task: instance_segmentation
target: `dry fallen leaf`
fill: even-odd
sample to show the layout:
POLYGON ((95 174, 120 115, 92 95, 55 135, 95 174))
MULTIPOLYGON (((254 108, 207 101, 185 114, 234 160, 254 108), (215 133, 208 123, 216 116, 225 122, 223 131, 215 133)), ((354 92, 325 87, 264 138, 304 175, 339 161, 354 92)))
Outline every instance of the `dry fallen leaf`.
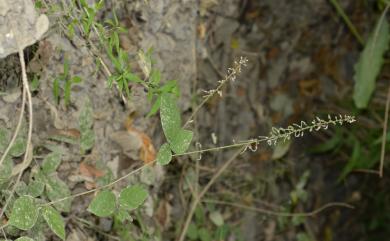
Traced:
POLYGON ((91 165, 89 165, 84 162, 82 162, 79 167, 79 171, 83 176, 96 178, 101 177, 104 175, 104 172, 91 165))
POLYGON ((146 164, 151 162, 155 160, 156 156, 156 152, 151 140, 149 136, 142 132, 132 127, 132 115, 130 115, 126 121, 125 124, 127 131, 130 135, 137 136, 141 142, 140 155, 140 159, 146 164))

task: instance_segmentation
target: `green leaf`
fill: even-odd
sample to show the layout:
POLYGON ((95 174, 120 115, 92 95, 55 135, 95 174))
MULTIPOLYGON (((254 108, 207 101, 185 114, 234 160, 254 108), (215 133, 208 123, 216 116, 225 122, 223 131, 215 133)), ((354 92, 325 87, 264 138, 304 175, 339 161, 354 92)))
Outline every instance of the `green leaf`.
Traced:
POLYGON ((7 147, 9 143, 9 137, 10 139, 9 132, 6 128, 0 128, 0 153, 4 153, 4 152, 7 147))
POLYGON ((18 137, 16 139, 10 150, 10 155, 14 157, 18 157, 25 153, 26 148, 26 140, 24 136, 25 135, 20 136, 21 132, 18 137))
POLYGON ((123 207, 129 210, 133 210, 139 207, 146 199, 148 195, 148 193, 142 186, 138 185, 133 185, 135 186, 128 187, 122 190, 119 196, 119 204, 123 207))
POLYGON ((26 185, 25 182, 21 181, 16 188, 16 193, 20 196, 26 195, 34 197, 38 197, 39 196, 43 193, 44 187, 44 183, 40 181, 35 180, 31 180, 33 181, 30 181, 29 185, 26 185))
POLYGON ((166 143, 161 146, 156 158, 158 163, 161 165, 165 165, 169 164, 172 159, 172 153, 170 147, 168 143, 166 143))
POLYGON ((375 88, 375 82, 378 75, 379 74, 384 61, 383 56, 387 50, 389 46, 390 35, 389 34, 389 25, 384 15, 379 20, 376 27, 374 31, 368 40, 364 49, 360 55, 359 59, 355 67, 355 73, 354 77, 355 83, 353 97, 355 104, 358 108, 366 108, 373 92, 375 88))
POLYGON ((121 223, 126 222, 124 221, 129 220, 131 221, 132 219, 128 211, 123 208, 120 207, 117 211, 115 216, 120 222, 121 223))
POLYGON ((39 84, 39 80, 37 76, 38 75, 34 75, 33 80, 31 82, 30 86, 31 92, 38 90, 39 85, 40 83, 39 84))
POLYGON ((101 217, 105 217, 109 216, 115 211, 116 207, 116 198, 114 194, 110 191, 106 190, 102 190, 104 191, 99 192, 88 207, 88 211, 89 211, 97 216, 101 217))
POLYGON ((198 230, 196 225, 192 222, 188 227, 187 232, 186 234, 188 238, 192 240, 196 240, 198 237, 198 230))
POLYGON ((37 197, 41 195, 43 193, 44 189, 44 183, 39 181, 33 180, 34 181, 30 181, 29 186, 28 184, 27 191, 28 195, 35 197, 37 197))
MULTIPOLYGON (((68 186, 60 179, 56 176, 48 176, 50 177, 46 177, 46 194, 50 201, 54 201, 67 197, 71 195, 71 193, 68 186)), ((71 199, 67 199, 60 202, 54 204, 54 206, 57 210, 65 212, 69 212, 70 211, 71 203, 71 199)))
POLYGON ((86 130, 91 129, 93 124, 93 112, 90 100, 87 98, 81 111, 79 118, 79 123, 80 131, 82 132, 86 130))
POLYGON ((199 228, 198 234, 201 241, 212 241, 212 238, 210 232, 205 228, 201 228, 200 230, 199 228))
POLYGON ((223 217, 219 211, 213 211, 215 212, 211 212, 209 215, 210 220, 217 226, 222 226, 224 224, 224 220, 223 217))
POLYGON ((156 100, 152 106, 150 111, 147 115, 147 119, 148 118, 151 116, 152 116, 157 113, 160 107, 161 103, 161 98, 159 95, 156 100))
POLYGON ((18 228, 19 229, 24 230, 28 230, 32 228, 36 222, 39 214, 38 208, 34 201, 34 198, 30 196, 21 196, 21 197, 17 199, 14 203, 11 214, 9 220, 9 224, 18 228))
POLYGON ((24 237, 21 237, 15 240, 16 241, 34 241, 34 239, 32 239, 26 236, 22 236, 24 237))
POLYGON ((0 167, 0 184, 7 182, 11 177, 12 176, 13 162, 11 158, 10 157, 6 157, 3 162, 3 163, 0 167))
POLYGON ((161 116, 161 122, 164 133, 168 141, 173 152, 180 154, 185 152, 188 148, 191 142, 193 137, 193 133, 188 130, 183 130, 181 127, 181 119, 179 110, 176 104, 176 99, 170 94, 166 93, 162 95, 161 100, 160 112, 161 116))
POLYGON ((162 126, 165 136, 169 142, 174 139, 178 131, 181 130, 181 121, 180 112, 176 104, 176 98, 175 98, 170 94, 166 93, 161 96, 161 104, 160 108, 161 122, 162 126))
POLYGON ((42 171, 47 174, 49 174, 55 172, 61 162, 61 153, 57 152, 53 152, 46 155, 46 156, 43 161, 42 166, 42 171))
POLYGON ((51 206, 47 206, 42 209, 42 213, 45 220, 52 231, 59 237, 63 240, 65 240, 65 224, 62 217, 60 213, 52 207, 51 206))
POLYGON ((95 134, 93 130, 89 129, 87 130, 86 130, 81 133, 80 142, 80 147, 83 153, 85 153, 85 152, 93 147, 95 142, 95 134))
POLYGON ((175 152, 177 154, 181 154, 185 152, 188 148, 192 140, 193 136, 193 132, 188 130, 185 130, 181 129, 180 131, 179 129, 173 139, 170 140, 170 147, 174 153, 175 152))

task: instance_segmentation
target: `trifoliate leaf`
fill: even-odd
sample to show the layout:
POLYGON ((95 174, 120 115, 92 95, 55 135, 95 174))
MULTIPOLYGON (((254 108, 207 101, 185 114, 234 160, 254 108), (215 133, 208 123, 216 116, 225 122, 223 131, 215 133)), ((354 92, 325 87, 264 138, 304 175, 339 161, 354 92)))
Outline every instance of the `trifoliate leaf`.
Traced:
POLYGON ((88 208, 88 212, 89 211, 97 216, 101 217, 105 217, 109 216, 115 211, 116 207, 116 198, 114 194, 110 191, 106 190, 99 192, 95 198, 93 199, 88 208))
POLYGON ((148 193, 142 186, 138 185, 133 185, 135 186, 128 187, 122 190, 119 196, 119 204, 123 207, 129 210, 132 210, 138 208, 146 199, 148 195, 148 193))
POLYGON ((166 143, 161 146, 156 158, 158 163, 161 165, 167 165, 172 159, 172 153, 170 147, 168 143, 166 143))
MULTIPOLYGON (((60 179, 56 176, 50 176, 45 179, 47 179, 46 186, 46 194, 50 201, 54 201, 67 197, 71 195, 71 193, 67 185, 60 179)), ((65 212, 69 212, 70 210, 71 203, 71 199, 67 199, 60 202, 54 204, 54 206, 57 210, 65 212)))
POLYGON ((16 199, 13 206, 9 220, 9 224, 18 228, 19 229, 24 230, 28 230, 32 228, 36 222, 38 217, 39 211, 38 213, 38 208, 34 201, 34 198, 30 196, 21 196, 20 198, 16 199))
POLYGON ((52 231, 59 237, 63 240, 65 240, 65 224, 63 218, 59 212, 52 207, 51 206, 47 206, 42 209, 42 213, 45 220, 52 231))
POLYGON ((52 152, 45 157, 42 164, 42 169, 44 173, 49 174, 55 172, 61 162, 61 153, 57 152, 52 152))
POLYGON ((355 104, 358 108, 366 108, 373 92, 375 88, 376 79, 380 71, 384 61, 383 55, 387 50, 389 46, 390 35, 389 34, 389 25, 384 15, 379 20, 376 27, 374 31, 368 40, 363 51, 360 55, 359 59, 355 67, 355 73, 354 77, 355 83, 353 97, 355 104))

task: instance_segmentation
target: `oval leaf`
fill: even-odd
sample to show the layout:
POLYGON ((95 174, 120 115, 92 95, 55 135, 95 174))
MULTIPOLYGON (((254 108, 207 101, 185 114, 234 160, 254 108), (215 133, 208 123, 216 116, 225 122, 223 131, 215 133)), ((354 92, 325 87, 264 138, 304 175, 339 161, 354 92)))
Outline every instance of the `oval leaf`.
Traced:
POLYGON ((176 98, 170 94, 166 93, 161 96, 160 112, 162 128, 167 139, 170 142, 174 139, 177 133, 181 128, 181 121, 180 112, 176 104, 176 98))
POLYGON ((62 217, 59 212, 52 207, 50 206, 48 206, 43 208, 42 213, 45 220, 52 231, 59 237, 63 240, 65 240, 65 224, 62 217))
POLYGON ((379 74, 384 61, 383 56, 387 50, 389 46, 390 35, 389 34, 389 25, 384 15, 382 15, 373 33, 370 37, 364 49, 360 55, 359 59, 355 67, 355 73, 354 77, 355 83, 353 97, 355 104, 358 108, 366 108, 373 92, 375 88, 375 82, 378 75, 379 74))
POLYGON ((122 190, 119 196, 119 204, 123 207, 127 209, 132 210, 138 208, 146 199, 148 195, 148 193, 142 186, 138 185, 133 185, 135 186, 128 187, 122 190))
POLYGON ((161 146, 159 151, 157 155, 157 163, 159 163, 161 165, 167 165, 172 159, 172 153, 170 147, 168 143, 166 143, 161 146))
POLYGON ((12 210, 9 221, 9 224, 18 228, 19 229, 24 230, 28 230, 33 227, 37 220, 38 216, 38 208, 35 203, 33 198, 30 196, 22 196, 15 201, 12 210))
POLYGON ((177 131, 176 135, 174 137, 170 142, 170 147, 173 152, 177 154, 181 154, 185 152, 188 148, 192 140, 193 136, 193 132, 191 131, 182 129, 182 130, 177 131))
POLYGON ((42 170, 47 174, 49 174, 55 171, 58 167, 61 161, 61 154, 58 152, 53 152, 49 154, 44 158, 42 166, 42 170))
MULTIPOLYGON (((46 177, 47 180, 45 184, 46 184, 46 194, 50 201, 54 201, 67 197, 71 195, 71 191, 70 191, 68 186, 60 179, 55 175, 53 176, 46 177)), ((55 203, 54 206, 57 210, 65 212, 69 212, 70 210, 71 203, 71 199, 66 199, 62 201, 55 203)))
POLYGON ((97 216, 101 217, 105 217, 109 216, 115 211, 116 207, 116 197, 111 191, 105 190, 98 193, 91 203, 88 208, 88 212, 89 211, 97 216))

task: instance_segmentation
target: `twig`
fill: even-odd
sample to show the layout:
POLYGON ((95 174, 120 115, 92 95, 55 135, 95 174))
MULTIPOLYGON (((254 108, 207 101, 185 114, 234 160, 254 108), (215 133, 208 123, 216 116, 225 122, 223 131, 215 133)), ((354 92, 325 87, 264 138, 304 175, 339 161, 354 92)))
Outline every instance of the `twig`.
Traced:
POLYGON ((273 216, 286 217, 310 217, 314 216, 323 211, 326 209, 333 207, 341 207, 353 209, 355 207, 351 205, 346 203, 338 202, 331 202, 324 205, 319 208, 309 212, 304 212, 294 213, 282 212, 272 211, 268 209, 259 208, 245 205, 242 204, 223 201, 215 200, 205 200, 202 202, 217 204, 222 205, 226 205, 244 209, 257 212, 264 214, 273 216))
POLYGON ((385 153, 387 138, 387 134, 388 118, 390 102, 390 88, 389 86, 388 91, 386 104, 385 111, 385 115, 383 127, 382 141, 381 148, 381 155, 379 173, 379 175, 382 179, 383 175, 383 169, 384 165, 385 153))
POLYGON ((187 232, 189 226, 193 216, 196 208, 202 198, 207 192, 212 185, 213 185, 216 180, 230 165, 242 152, 245 148, 244 146, 237 151, 233 154, 231 158, 223 164, 206 185, 199 194, 200 195, 196 196, 192 203, 190 210, 190 211, 187 216, 186 220, 183 227, 179 238, 178 241, 183 241, 187 232))
POLYGON ((363 39, 357 30, 343 10, 338 2, 338 0, 330 0, 331 3, 335 8, 337 12, 342 18, 352 33, 361 45, 365 46, 363 45, 365 44, 363 39))

